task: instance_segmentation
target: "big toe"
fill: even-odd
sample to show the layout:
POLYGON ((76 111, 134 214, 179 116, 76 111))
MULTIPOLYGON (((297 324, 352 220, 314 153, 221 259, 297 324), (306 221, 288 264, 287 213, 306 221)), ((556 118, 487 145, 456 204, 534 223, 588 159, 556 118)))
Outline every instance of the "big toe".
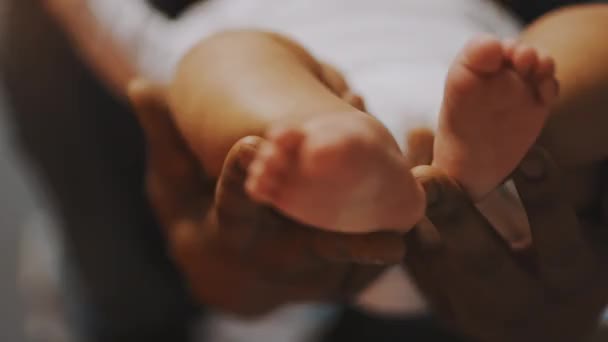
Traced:
POLYGON ((461 55, 461 63, 471 70, 477 73, 491 73, 499 71, 503 65, 505 57, 503 46, 500 41, 493 37, 489 36, 480 36, 468 42, 461 55))
POLYGON ((287 152, 292 152, 296 151, 304 139, 305 135, 303 131, 297 128, 288 126, 275 126, 268 130, 267 134, 267 138, 281 149, 287 152))
POLYGON ((539 53, 539 57, 538 66, 535 72, 534 79, 539 82, 543 81, 549 78, 555 78, 556 68, 555 61, 552 57, 547 55, 543 53, 539 53))
POLYGON ((559 82, 555 79, 547 79, 543 81, 538 85, 538 93, 539 99, 543 104, 547 105, 551 105, 555 101, 559 94, 559 82))

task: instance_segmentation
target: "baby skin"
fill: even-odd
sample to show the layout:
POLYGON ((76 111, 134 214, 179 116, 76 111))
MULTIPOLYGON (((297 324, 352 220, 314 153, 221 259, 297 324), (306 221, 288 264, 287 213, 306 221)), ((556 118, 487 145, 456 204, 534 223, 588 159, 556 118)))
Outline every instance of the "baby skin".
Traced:
MULTIPOLYGON (((371 116, 361 111, 354 111, 311 116, 295 123, 271 123, 266 133, 267 142, 262 146, 250 167, 246 189, 254 199, 274 207, 290 217, 310 225, 336 231, 364 233, 381 229, 407 231, 423 217, 425 205, 424 192, 412 173, 396 142, 385 127, 371 116)), ((479 200, 500 184, 513 170, 539 135, 558 93, 554 62, 550 57, 542 55, 534 49, 514 42, 503 42, 490 37, 480 37, 470 42, 452 64, 446 81, 444 99, 434 145, 433 164, 460 183, 474 200, 479 200)))

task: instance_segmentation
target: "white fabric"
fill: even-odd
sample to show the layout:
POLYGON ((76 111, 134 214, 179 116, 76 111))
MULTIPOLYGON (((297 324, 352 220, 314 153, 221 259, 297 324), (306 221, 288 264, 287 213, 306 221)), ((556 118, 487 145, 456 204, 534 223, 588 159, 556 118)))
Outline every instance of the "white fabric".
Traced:
POLYGON ((318 341, 330 322, 334 319, 337 313, 333 307, 320 305, 315 306, 307 305, 293 305, 278 310, 265 317, 251 321, 245 321, 229 316, 221 314, 212 315, 201 328, 202 332, 201 341, 225 342, 303 342, 318 341))
POLYGON ((515 36, 520 28, 511 16, 489 0, 233 0, 210 0, 193 6, 175 22, 170 22, 147 6, 143 0, 132 1, 116 0, 89 0, 94 13, 111 31, 142 74, 160 81, 169 80, 180 58, 197 42, 206 36, 223 29, 244 27, 274 30, 294 38, 323 60, 339 67, 346 75, 351 85, 364 96, 371 112, 384 122, 400 142, 411 127, 434 126, 441 99, 444 78, 450 61, 469 38, 481 32, 489 32, 503 36, 515 36))
POLYGON ((176 21, 170 21, 151 9, 143 0, 88 0, 94 13, 102 23, 108 23, 108 28, 143 75, 164 82, 171 78, 176 65, 184 54, 203 37, 224 29, 246 27, 272 30, 291 36, 313 52, 318 58, 337 66, 344 72, 352 87, 363 95, 371 112, 388 127, 401 144, 408 129, 423 126, 434 127, 442 96, 443 83, 449 63, 466 41, 479 32, 489 32, 502 36, 515 36, 519 30, 519 24, 506 12, 489 0, 237 0, 209 0, 192 6, 176 21))
MULTIPOLYGON (((132 61, 145 76, 162 81, 169 80, 180 58, 197 42, 204 37, 220 30, 232 28, 256 28, 273 30, 292 37, 309 49, 317 57, 338 67, 344 72, 351 86, 365 98, 369 110, 385 124, 401 144, 410 129, 422 126, 434 128, 442 98, 443 84, 449 64, 468 39, 481 32, 491 33, 501 36, 515 36, 521 27, 514 18, 490 0, 211 0, 192 6, 176 21, 170 21, 156 13, 141 0, 88 0, 99 21, 106 24, 132 61)), ((400 269, 393 269, 383 279, 362 296, 361 301, 365 306, 384 313, 424 311, 424 303, 400 269)))

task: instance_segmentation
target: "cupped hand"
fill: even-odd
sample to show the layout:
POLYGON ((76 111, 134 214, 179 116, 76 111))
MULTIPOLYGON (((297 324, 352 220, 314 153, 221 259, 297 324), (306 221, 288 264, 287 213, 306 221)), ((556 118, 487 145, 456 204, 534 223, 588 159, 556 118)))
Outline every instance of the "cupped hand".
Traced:
POLYGON ((309 301, 337 302, 348 300, 378 276, 385 266, 401 262, 404 254, 404 245, 401 236, 394 233, 380 233, 365 235, 343 235, 310 228, 285 218, 273 210, 255 203, 245 194, 243 186, 247 168, 262 138, 250 137, 240 140, 229 153, 219 180, 210 179, 204 176, 199 165, 173 124, 163 99, 162 89, 141 81, 137 81, 130 86, 130 97, 137 111, 148 142, 148 164, 147 187, 152 205, 165 229, 172 256, 194 296, 200 303, 243 316, 253 316, 265 313, 286 303, 309 301))
POLYGON ((456 329, 480 341, 581 341, 594 330, 598 318, 608 300, 608 275, 606 271, 608 264, 608 222, 605 207, 602 221, 596 217, 579 218, 563 191, 560 172, 547 153, 534 147, 513 175, 519 193, 527 212, 531 227, 534 247, 526 252, 514 253, 498 235, 457 185, 434 168, 417 168, 416 173, 427 189, 429 222, 421 224, 406 236, 408 251, 406 264, 438 315, 456 329))

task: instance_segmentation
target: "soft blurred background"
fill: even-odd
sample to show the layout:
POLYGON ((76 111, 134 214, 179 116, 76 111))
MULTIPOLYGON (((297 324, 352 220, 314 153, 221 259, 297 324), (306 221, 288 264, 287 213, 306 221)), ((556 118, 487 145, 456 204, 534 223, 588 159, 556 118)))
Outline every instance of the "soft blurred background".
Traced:
MULTIPOLYGON (((17 292, 16 276, 17 272, 17 256, 19 245, 19 227, 30 210, 33 206, 32 197, 27 190, 18 161, 11 146, 9 135, 10 129, 7 125, 6 116, 8 110, 3 90, 0 86, 0 340, 20 342, 25 340, 23 332, 23 307, 17 292)), ((0 0, 0 18, 4 18, 3 14, 5 7, 4 3, 0 0)))
POLYGON ((23 312, 20 298, 18 294, 16 278, 17 272, 17 258, 19 247, 19 238, 22 227, 27 215, 34 206, 31 193, 26 185, 23 173, 23 168, 12 147, 10 137, 10 128, 7 124, 6 117, 8 108, 1 88, 0 90, 0 341, 9 342, 16 342, 25 341, 23 333, 23 312))

